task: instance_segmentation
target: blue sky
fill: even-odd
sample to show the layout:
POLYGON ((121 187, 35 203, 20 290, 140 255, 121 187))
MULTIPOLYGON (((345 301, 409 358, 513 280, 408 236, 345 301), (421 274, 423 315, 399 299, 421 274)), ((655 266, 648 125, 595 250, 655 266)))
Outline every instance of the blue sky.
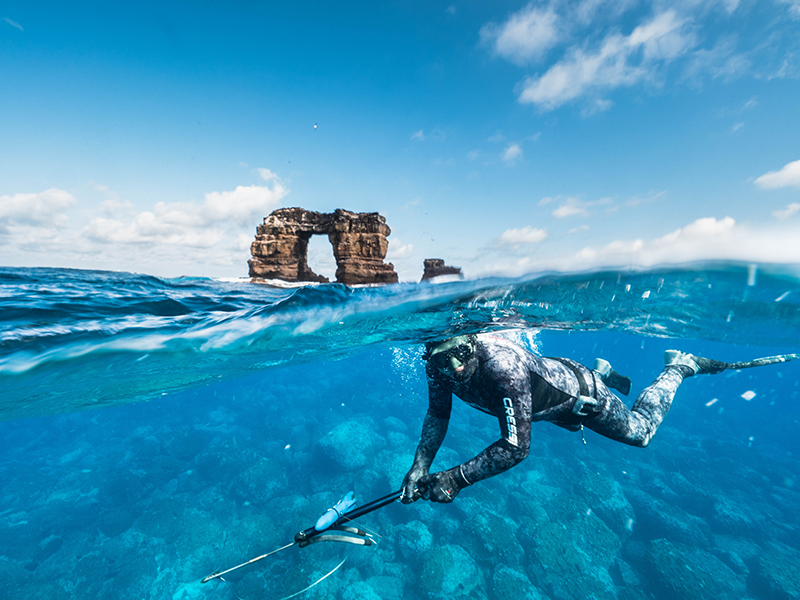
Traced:
MULTIPOLYGON (((438 257, 463 268, 467 276, 652 264, 710 258, 800 263, 800 0, 465 2, 334 3, 288 2, 35 3, 10 1, 0 11, 0 265, 124 269, 160 275, 244 276, 256 225, 276 207, 297 206, 327 212, 339 208, 382 213, 392 229, 389 256, 405 282, 420 279, 423 258, 438 257)), ((312 239, 311 266, 331 276, 334 260, 326 239, 312 239)))

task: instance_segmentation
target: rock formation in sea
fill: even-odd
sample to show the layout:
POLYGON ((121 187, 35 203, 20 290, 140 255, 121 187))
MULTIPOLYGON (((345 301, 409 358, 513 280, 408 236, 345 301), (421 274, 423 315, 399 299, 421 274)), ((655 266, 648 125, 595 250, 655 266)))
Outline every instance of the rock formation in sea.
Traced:
POLYGON ((463 279, 461 268, 457 267, 453 267, 445 265, 445 261, 442 259, 431 258, 433 259, 424 259, 424 272, 421 281, 425 281, 437 277, 444 275, 456 275, 463 279))
POLYGON ((388 248, 388 237, 391 232, 383 216, 378 213, 355 213, 340 208, 331 213, 320 213, 296 207, 275 210, 258 226, 255 240, 251 245, 252 258, 248 261, 250 277, 296 282, 328 282, 327 278, 313 272, 307 261, 308 242, 312 235, 327 235, 333 247, 333 253, 337 264, 336 282, 346 284, 398 283, 398 277, 393 265, 384 261, 388 248))

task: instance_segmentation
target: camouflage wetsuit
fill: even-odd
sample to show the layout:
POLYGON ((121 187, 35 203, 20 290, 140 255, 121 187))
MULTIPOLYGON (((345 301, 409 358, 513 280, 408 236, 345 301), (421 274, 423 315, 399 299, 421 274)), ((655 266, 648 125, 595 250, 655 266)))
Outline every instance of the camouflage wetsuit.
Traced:
POLYGON ((549 421, 575 431, 583 426, 614 440, 640 447, 646 447, 669 410, 676 391, 685 376, 691 375, 691 371, 679 366, 666 367, 653 383, 641 393, 630 409, 607 388, 597 373, 571 360, 538 357, 507 339, 481 334, 473 343, 477 365, 473 373, 460 381, 448 376, 428 362, 426 367, 429 389, 429 404, 413 466, 404 480, 404 502, 414 501, 420 495, 412 493, 415 485, 433 488, 428 499, 443 502, 450 502, 461 488, 505 471, 525 459, 529 453, 531 426, 535 421, 549 421), (452 403, 452 393, 479 410, 498 417, 502 438, 470 460, 448 471, 428 475, 428 470, 446 434, 452 403), (597 402, 593 406, 585 407, 577 415, 574 409, 581 390, 578 374, 582 377, 584 394, 597 402))

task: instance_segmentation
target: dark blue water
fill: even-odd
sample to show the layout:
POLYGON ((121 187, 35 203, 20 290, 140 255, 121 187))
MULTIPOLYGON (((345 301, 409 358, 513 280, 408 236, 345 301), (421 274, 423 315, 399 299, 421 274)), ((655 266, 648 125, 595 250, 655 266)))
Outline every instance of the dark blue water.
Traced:
MULTIPOLYGON (((363 548, 330 543, 290 549, 231 575, 229 584, 200 578, 286 544, 350 489, 364 502, 395 490, 411 463, 427 402, 420 344, 460 332, 498 331, 543 354, 569 357, 590 364, 599 355, 634 380, 633 396, 661 371, 663 350, 675 348, 728 361, 797 352, 800 340, 800 281, 796 269, 708 263, 681 269, 540 276, 521 279, 355 289, 334 285, 287 289, 201 279, 166 280, 126 273, 41 269, 0 269, 0 597, 5 598, 281 598, 303 589, 348 559, 335 573, 300 597, 355 599, 445 598, 486 599, 800 598, 800 475, 797 408, 800 362, 691 378, 679 390, 672 410, 648 449, 627 448, 587 431, 585 438, 542 422, 534 428, 530 458, 509 472, 464 490, 452 505, 391 505, 360 520, 383 538, 377 547, 363 548)), ((457 402, 448 435, 433 467, 447 468, 471 457, 498 438, 496 421, 457 402)))

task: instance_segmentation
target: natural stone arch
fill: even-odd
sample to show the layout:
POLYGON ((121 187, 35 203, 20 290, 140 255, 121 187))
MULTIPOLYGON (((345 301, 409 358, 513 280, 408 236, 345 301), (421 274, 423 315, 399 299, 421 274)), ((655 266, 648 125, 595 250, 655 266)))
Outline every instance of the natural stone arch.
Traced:
POLYGON ((327 278, 313 272, 307 263, 308 243, 312 235, 327 235, 332 247, 337 266, 336 282, 346 284, 395 283, 399 280, 392 263, 383 263, 389 247, 387 237, 392 232, 379 213, 354 213, 340 208, 332 213, 320 213, 296 207, 274 210, 257 228, 256 239, 251 245, 252 258, 248 261, 250 277, 291 281, 329 282, 327 278))

